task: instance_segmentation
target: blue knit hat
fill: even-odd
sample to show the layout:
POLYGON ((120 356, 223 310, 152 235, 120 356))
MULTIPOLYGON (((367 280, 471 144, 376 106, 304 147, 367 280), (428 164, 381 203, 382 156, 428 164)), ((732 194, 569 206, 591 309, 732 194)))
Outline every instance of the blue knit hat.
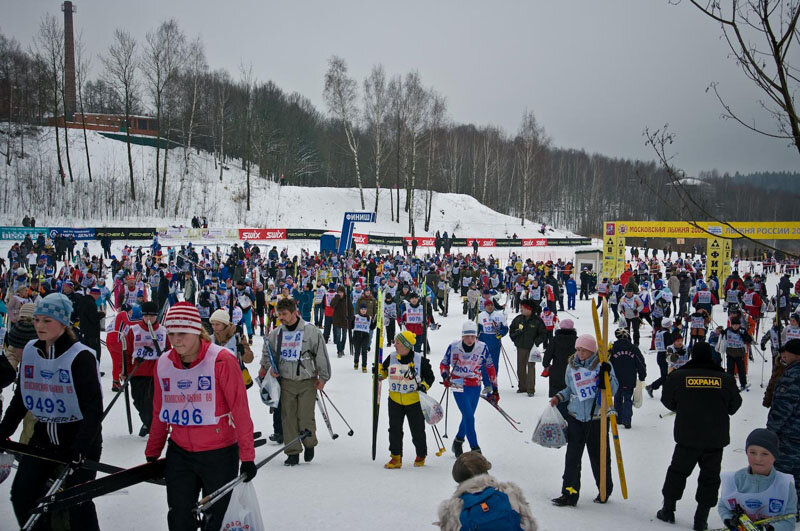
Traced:
POLYGON ((68 297, 60 293, 52 293, 39 300, 33 314, 34 316, 41 315, 49 317, 66 326, 70 324, 70 319, 73 309, 73 305, 68 297))

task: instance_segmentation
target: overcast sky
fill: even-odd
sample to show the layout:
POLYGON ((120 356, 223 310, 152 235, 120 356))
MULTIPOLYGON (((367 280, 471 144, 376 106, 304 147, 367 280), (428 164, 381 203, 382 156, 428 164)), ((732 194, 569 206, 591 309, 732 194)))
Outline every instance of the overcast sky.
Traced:
MULTIPOLYGON (((675 7, 664 0, 482 1, 462 0, 442 1, 322 0, 315 1, 205 0, 77 0, 76 31, 81 31, 89 52, 96 56, 107 49, 115 27, 122 27, 140 39, 163 20, 174 16, 188 35, 202 35, 211 69, 225 68, 236 78, 241 63, 251 63, 258 80, 271 80, 288 92, 300 92, 324 112, 321 93, 328 58, 334 53, 343 57, 359 82, 375 63, 383 63, 389 75, 417 69, 424 83, 447 97, 449 118, 458 123, 495 124, 509 132, 517 131, 524 109, 533 110, 557 147, 582 149, 620 158, 654 159, 642 136, 645 127, 656 128, 668 123, 678 139, 673 146, 676 164, 691 174, 714 167, 722 171, 793 170, 800 168, 800 155, 784 141, 763 138, 722 117, 722 109, 706 88, 713 80, 742 116, 770 129, 774 125, 758 105, 759 94, 730 59, 718 27, 685 2, 675 7)), ((59 0, 3 0, 0 30, 28 46, 43 14, 50 12, 61 16, 59 0)))

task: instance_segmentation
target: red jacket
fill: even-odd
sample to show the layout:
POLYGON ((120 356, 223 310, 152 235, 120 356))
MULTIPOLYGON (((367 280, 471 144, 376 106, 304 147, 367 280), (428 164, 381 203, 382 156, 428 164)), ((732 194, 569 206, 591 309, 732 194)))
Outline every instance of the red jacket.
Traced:
POLYGON ((119 311, 116 316, 113 329, 115 332, 108 333, 106 339, 106 344, 110 354, 121 355, 122 351, 122 344, 120 338, 120 333, 126 335, 129 330, 131 322, 126 312, 119 311))
MULTIPOLYGON (((170 439, 184 450, 191 452, 200 452, 228 447, 238 442, 240 461, 254 461, 255 457, 253 435, 253 425, 250 415, 247 397, 238 360, 226 349, 218 355, 215 365, 216 415, 221 416, 231 412, 232 420, 226 416, 221 418, 216 425, 200 426, 170 426, 170 439)), ((159 417, 162 404, 162 396, 157 367, 154 370, 155 390, 153 401, 153 419, 145 452, 146 457, 159 457, 167 440, 168 426, 159 417)), ((205 356, 210 343, 202 341, 199 354, 189 368, 196 366, 205 356)), ((165 353, 176 368, 183 368, 179 355, 173 349, 165 353)))
MULTIPOLYGON (((124 357, 128 374, 130 374, 134 364, 133 357, 133 348, 134 340, 132 328, 128 326, 126 337, 126 345, 127 349, 124 352, 124 357)), ((151 360, 140 361, 136 370, 135 377, 153 377, 155 373, 155 367, 157 363, 157 359, 151 360)), ((164 352, 169 351, 171 347, 168 335, 167 337, 164 352)), ((157 321, 153 327, 154 331, 158 330, 160 326, 157 321)))

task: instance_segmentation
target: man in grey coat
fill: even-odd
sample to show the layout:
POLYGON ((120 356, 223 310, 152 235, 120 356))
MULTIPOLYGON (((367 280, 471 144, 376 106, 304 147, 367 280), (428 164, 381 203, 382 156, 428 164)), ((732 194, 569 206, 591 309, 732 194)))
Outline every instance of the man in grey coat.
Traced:
MULTIPOLYGON (((304 452, 304 461, 309 462, 314 458, 314 448, 317 444, 314 410, 317 390, 322 390, 331 376, 331 368, 326 346, 322 333, 318 328, 299 317, 295 301, 291 299, 280 299, 277 304, 277 313, 282 324, 271 332, 264 347, 259 375, 262 379, 268 370, 273 377, 280 377, 281 385, 280 407, 284 440, 290 441, 298 436, 300 430, 307 429, 313 434, 303 440, 304 452)), ((287 458, 284 464, 288 466, 298 465, 301 447, 299 443, 285 449, 287 458)))

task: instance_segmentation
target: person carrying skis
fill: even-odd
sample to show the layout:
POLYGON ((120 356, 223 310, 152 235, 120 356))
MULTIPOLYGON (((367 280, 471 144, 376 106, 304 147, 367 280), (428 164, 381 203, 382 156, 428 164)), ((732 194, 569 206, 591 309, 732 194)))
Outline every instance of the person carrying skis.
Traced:
MULTIPOLYGON (((253 428, 246 392, 237 360, 229 350, 214 344, 202 325, 197 307, 187 302, 178 302, 168 310, 164 323, 172 348, 158 358, 153 377, 157 386, 153 401, 154 416, 145 452, 148 463, 158 459, 169 437, 164 474, 167 488, 168 526, 171 531, 193 531, 198 528, 193 510, 201 489, 208 494, 236 477, 238 473, 245 474, 249 482, 256 474, 253 428)), ((220 528, 230 498, 229 494, 209 509, 202 524, 204 530, 216 530, 220 528)))
POLYGON ((142 425, 139 432, 139 437, 144 437, 149 433, 153 415, 154 380, 153 375, 159 355, 153 344, 153 336, 158 345, 162 354, 171 348, 165 328, 158 323, 158 307, 156 303, 149 301, 141 305, 142 320, 138 322, 132 322, 128 328, 126 336, 125 362, 129 376, 136 366, 130 385, 134 405, 138 412, 142 425), (147 323, 151 325, 153 332, 152 338, 148 328, 147 323))
POLYGON ((359 362, 361 358, 361 368, 363 373, 367 373, 367 354, 370 343, 370 331, 375 329, 376 324, 375 320, 368 315, 368 303, 362 300, 358 302, 358 310, 352 319, 353 336, 354 358, 354 370, 358 370, 359 362))
POLYGON ((725 352, 727 360, 727 370, 728 374, 733 375, 734 371, 738 371, 741 391, 747 389, 747 371, 745 359, 747 356, 747 350, 752 342, 752 338, 748 333, 741 325, 740 317, 732 317, 731 324, 723 333, 722 337, 725 341, 725 352))
POLYGON ((721 477, 721 488, 717 510, 727 529, 737 531, 740 527, 740 516, 744 514, 753 522, 764 519, 772 520, 759 528, 774 531, 790 531, 795 529, 795 518, 797 511, 797 496, 794 479, 791 475, 776 470, 773 463, 782 455, 777 435, 767 429, 759 428, 752 431, 747 437, 745 448, 748 461, 748 466, 737 471, 723 473, 721 477), (790 516, 788 519, 776 520, 782 516, 790 516))
POLYGON ((496 369, 489 351, 485 343, 477 339, 478 329, 473 321, 465 321, 462 326, 462 339, 449 345, 440 365, 440 372, 444 386, 452 389, 453 395, 462 417, 452 449, 457 457, 462 454, 465 438, 468 440, 472 451, 480 451, 475 428, 474 414, 479 401, 482 373, 487 373, 493 390, 489 398, 496 404, 499 400, 496 376, 496 369))
MULTIPOLYGON (((72 470, 64 484, 65 488, 95 479, 96 472, 81 468, 83 459, 100 460, 102 442, 101 427, 103 408, 98 363, 94 352, 76 339, 70 323, 73 305, 64 294, 53 293, 39 300, 33 313, 33 321, 38 339, 30 341, 23 349, 18 378, 19 382, 0 426, 0 441, 10 438, 29 410, 37 420, 29 445, 44 451, 56 458, 68 463, 72 470), (44 374, 58 374, 59 381, 72 383, 68 385, 52 386, 44 374)), ((22 526, 28 519, 39 498, 48 490, 49 480, 56 477, 60 471, 58 463, 43 460, 30 456, 22 456, 11 489, 11 499, 18 525, 22 526)), ((73 507, 67 512, 71 529, 100 530, 94 503, 89 501, 73 507)))
MULTIPOLYGON (((277 310, 281 325, 271 332, 264 347, 259 374, 260 378, 264 378, 268 369, 273 377, 281 379, 281 393, 280 402, 283 439, 289 441, 295 439, 303 428, 311 431, 311 436, 304 438, 302 442, 304 449, 304 462, 310 462, 314 457, 314 448, 318 443, 316 435, 314 409, 316 401, 317 390, 322 390, 331 376, 331 368, 327 350, 322 334, 318 328, 299 317, 295 301, 290 298, 278 301, 277 310)), ((287 467, 299 464, 300 442, 284 450, 288 457, 284 463, 287 467)))
MULTIPOLYGON (((493 298, 490 297, 484 300, 484 310, 479 314, 477 319, 479 340, 487 346, 492 359, 492 363, 494 367, 499 367, 499 363, 502 345, 501 338, 507 334, 509 330, 505 322, 505 316, 501 311, 496 311, 494 307, 495 303, 493 298)), ((484 394, 489 394, 496 390, 496 383, 492 383, 487 369, 482 369, 484 390, 484 394)))
MULTIPOLYGON (((399 320, 406 330, 412 332, 417 337, 424 337, 424 333, 428 323, 424 323, 424 309, 420 301, 420 295, 415 291, 410 294, 408 300, 402 305, 402 313, 399 320)), ((412 343, 415 352, 421 352, 423 349, 422 341, 412 343)), ((428 315, 428 322, 431 318, 430 313, 428 315)))
POLYGON ((653 346, 656 351, 656 359, 660 372, 660 377, 644 388, 651 398, 653 398, 653 392, 661 387, 665 381, 669 371, 669 365, 667 359, 667 347, 672 345, 672 319, 665 317, 660 320, 660 325, 653 335, 653 346))
POLYGON ((717 496, 720 483, 720 470, 724 447, 730 443, 730 416, 736 413, 743 402, 732 376, 726 373, 712 361, 712 350, 708 343, 698 343, 693 348, 690 361, 668 375, 661 397, 662 405, 675 412, 674 433, 675 447, 662 489, 663 505, 656 515, 659 520, 674 524, 676 504, 682 497, 687 479, 695 467, 699 464, 698 486, 695 498, 697 506, 694 518, 694 530, 705 530, 710 509, 717 503, 717 496))
MULTIPOLYGON (((599 363, 597 342, 593 335, 585 334, 578 337, 575 343, 575 353, 569 358, 565 379, 566 386, 550 399, 550 406, 557 407, 560 402, 568 402, 566 419, 568 424, 567 429, 567 447, 561 495, 551 500, 555 506, 576 506, 579 498, 581 485, 581 464, 584 448, 587 448, 595 481, 599 490, 600 474, 600 437, 608 438, 608 433, 600 433, 600 396, 598 392, 604 385, 604 373, 608 373, 612 394, 616 394, 619 386, 613 367, 609 362, 599 363)), ((606 473, 606 501, 601 500, 599 495, 594 499, 595 503, 605 503, 612 492, 613 488, 611 473, 606 473)), ((606 452, 606 472, 611 471, 610 452, 606 452)))
POLYGON ((427 453, 427 446, 424 415, 420 403, 419 392, 426 392, 435 381, 429 360, 413 349, 417 339, 414 333, 407 330, 395 336, 395 353, 385 358, 379 369, 378 378, 382 380, 389 378, 388 414, 389 418, 389 441, 390 461, 383 466, 388 469, 402 468, 403 442, 403 420, 407 417, 416 453, 414 464, 415 468, 424 466, 427 453))

